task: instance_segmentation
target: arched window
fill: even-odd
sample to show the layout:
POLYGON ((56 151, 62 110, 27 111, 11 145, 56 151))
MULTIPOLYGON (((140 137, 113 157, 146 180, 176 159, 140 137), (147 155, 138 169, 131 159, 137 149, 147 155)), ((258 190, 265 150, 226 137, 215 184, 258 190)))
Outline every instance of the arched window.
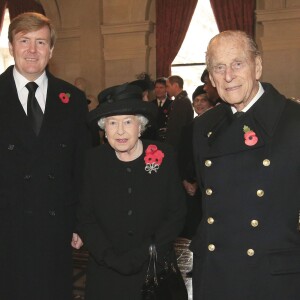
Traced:
POLYGON ((187 92, 190 98, 196 87, 202 84, 200 78, 205 68, 205 54, 208 43, 212 37, 219 33, 219 32, 209 0, 200 0, 197 5, 184 41, 179 52, 173 62, 171 70, 173 75, 178 75, 182 77, 184 81, 184 88, 187 92))

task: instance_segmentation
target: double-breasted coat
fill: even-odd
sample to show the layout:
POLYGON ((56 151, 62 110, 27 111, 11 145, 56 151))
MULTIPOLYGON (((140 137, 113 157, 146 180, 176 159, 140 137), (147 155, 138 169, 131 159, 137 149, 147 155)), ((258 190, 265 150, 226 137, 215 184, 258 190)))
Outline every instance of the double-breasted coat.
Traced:
POLYGON ((39 136, 35 135, 19 100, 12 72, 13 67, 9 67, 0 77, 0 300, 63 300, 72 299, 72 266, 71 245, 72 233, 75 228, 75 207, 82 178, 82 174, 84 154, 87 143, 87 128, 85 123, 87 108, 85 97, 78 89, 68 83, 58 79, 47 73, 48 85, 46 104, 42 125, 39 136), (64 104, 58 95, 62 93, 70 93, 69 102, 64 104))
POLYGON ((87 275, 86 300, 93 300, 105 299, 114 300, 140 300, 142 286, 145 279, 150 244, 154 240, 158 250, 158 261, 162 259, 172 247, 173 242, 180 232, 183 226, 185 217, 185 203, 183 190, 179 178, 173 152, 168 145, 156 142, 152 142, 164 153, 164 158, 158 170, 150 173, 145 169, 146 165, 144 158, 146 149, 149 145, 149 141, 143 141, 144 153, 138 158, 130 162, 122 162, 117 158, 114 150, 107 144, 91 149, 87 155, 85 178, 82 201, 78 211, 79 221, 79 232, 90 254, 87 275))
POLYGON ((221 299, 244 300, 298 300, 300 293, 300 234, 299 223, 300 199, 300 106, 281 95, 269 84, 263 84, 264 94, 242 117, 234 119, 230 106, 222 103, 196 120, 194 131, 194 150, 198 181, 203 193, 203 218, 191 246, 194 256, 194 267, 193 278, 194 300, 217 300, 221 299), (257 139, 252 140, 244 136, 245 125, 254 132, 257 139))

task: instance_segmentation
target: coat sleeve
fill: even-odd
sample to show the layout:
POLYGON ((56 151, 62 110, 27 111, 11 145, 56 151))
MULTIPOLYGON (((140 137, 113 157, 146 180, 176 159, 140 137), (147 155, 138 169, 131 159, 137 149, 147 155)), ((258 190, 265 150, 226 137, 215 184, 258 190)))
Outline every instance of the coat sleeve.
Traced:
POLYGON ((185 220, 186 214, 186 201, 184 191, 179 177, 177 164, 174 153, 171 151, 169 162, 167 167, 168 169, 168 183, 166 188, 168 189, 167 202, 167 210, 164 217, 163 221, 157 229, 155 233, 155 243, 157 247, 159 257, 162 257, 164 252, 168 251, 173 242, 178 236, 183 228, 185 220))
POLYGON ((166 140, 166 142, 170 144, 177 150, 180 140, 182 134, 183 128, 193 120, 193 109, 191 103, 188 99, 185 98, 178 101, 174 100, 169 117, 167 125, 166 140))
POLYGON ((103 263, 103 258, 105 253, 111 246, 111 244, 100 227, 96 219, 95 215, 93 211, 93 187, 92 172, 93 161, 87 155, 84 171, 83 188, 80 195, 80 200, 79 205, 77 211, 77 216, 78 222, 77 231, 82 239, 84 244, 91 254, 99 264, 103 263))

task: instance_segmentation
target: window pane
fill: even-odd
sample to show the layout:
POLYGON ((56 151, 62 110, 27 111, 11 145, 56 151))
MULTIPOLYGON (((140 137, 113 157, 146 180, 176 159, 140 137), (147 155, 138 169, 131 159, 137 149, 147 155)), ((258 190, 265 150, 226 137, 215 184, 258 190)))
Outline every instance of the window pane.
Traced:
POLYGON ((10 55, 8 47, 8 29, 10 22, 9 16, 8 9, 6 9, 4 19, 3 25, 0 37, 0 73, 2 73, 6 68, 14 63, 13 57, 10 55))
POLYGON ((200 0, 197 5, 193 16, 187 33, 183 43, 179 52, 173 62, 173 64, 190 63, 201 63, 205 62, 205 54, 208 43, 212 37, 216 35, 219 32, 216 23, 209 0, 200 0))
POLYGON ((178 54, 172 64, 181 64, 200 63, 203 65, 193 66, 172 66, 171 70, 173 75, 178 75, 182 77, 184 81, 184 90, 186 90, 191 100, 192 100, 192 94, 196 88, 198 86, 203 84, 200 79, 205 67, 205 56, 207 45, 212 37, 219 33, 209 0, 199 0, 197 5, 184 41, 178 54))

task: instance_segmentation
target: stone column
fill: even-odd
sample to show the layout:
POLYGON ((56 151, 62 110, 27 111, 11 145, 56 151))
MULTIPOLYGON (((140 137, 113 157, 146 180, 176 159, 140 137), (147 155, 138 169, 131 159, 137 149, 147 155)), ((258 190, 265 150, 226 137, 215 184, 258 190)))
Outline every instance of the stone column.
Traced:
POLYGON ((299 74, 300 68, 300 0, 257 0, 256 21, 256 40, 262 53, 263 59, 263 74, 262 81, 266 81, 271 83, 283 94, 288 97, 300 97, 300 78, 299 74))

